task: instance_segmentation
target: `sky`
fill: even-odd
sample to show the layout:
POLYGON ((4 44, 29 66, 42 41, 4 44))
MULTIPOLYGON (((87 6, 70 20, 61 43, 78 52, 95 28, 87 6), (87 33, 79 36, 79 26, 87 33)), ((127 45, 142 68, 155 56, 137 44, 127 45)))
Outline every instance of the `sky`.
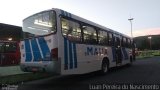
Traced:
POLYGON ((1 14, 0 15, 0 23, 4 23, 13 25, 22 26, 22 20, 27 17, 35 13, 53 8, 57 8, 62 9, 71 13, 79 16, 109 28, 127 35, 131 36, 131 26, 129 21, 127 20, 130 18, 134 18, 132 22, 133 26, 133 37, 140 36, 156 34, 160 34, 160 0, 3 0, 1 1, 0 10, 1 14))

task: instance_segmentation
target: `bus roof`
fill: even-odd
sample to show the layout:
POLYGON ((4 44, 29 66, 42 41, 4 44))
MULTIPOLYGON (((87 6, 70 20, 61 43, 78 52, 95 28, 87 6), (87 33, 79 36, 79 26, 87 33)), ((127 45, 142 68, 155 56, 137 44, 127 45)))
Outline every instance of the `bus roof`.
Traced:
POLYGON ((92 25, 101 29, 106 30, 115 34, 117 34, 125 37, 132 38, 128 36, 119 32, 114 30, 101 25, 93 22, 91 21, 78 16, 70 13, 66 11, 60 9, 54 8, 51 9, 54 10, 58 12, 59 14, 60 15, 64 13, 64 15, 79 21, 81 21, 88 24, 92 25), (67 14, 68 14, 68 15, 67 16, 67 14))
POLYGON ((77 20, 81 22, 83 22, 96 27, 101 29, 106 30, 113 33, 113 34, 117 34, 121 36, 127 37, 128 38, 132 38, 130 37, 127 35, 126 35, 114 30, 101 25, 93 22, 91 21, 78 16, 70 13, 61 9, 55 8, 51 8, 53 9, 45 10, 34 14, 30 16, 29 16, 23 20, 23 21, 28 18, 39 13, 41 13, 47 11, 53 11, 51 10, 57 11, 55 12, 59 15, 63 15, 70 18, 77 20))

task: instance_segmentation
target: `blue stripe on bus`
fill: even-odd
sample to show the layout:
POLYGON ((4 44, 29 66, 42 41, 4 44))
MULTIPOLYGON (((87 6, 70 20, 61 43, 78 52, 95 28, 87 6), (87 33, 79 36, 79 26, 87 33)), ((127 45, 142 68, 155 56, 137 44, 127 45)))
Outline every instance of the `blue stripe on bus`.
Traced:
POLYGON ((43 57, 45 58, 47 54, 50 54, 50 51, 46 41, 44 38, 45 37, 39 37, 38 39, 40 47, 42 51, 43 57))
POLYGON ((70 64, 69 65, 71 70, 73 67, 73 57, 72 53, 73 55, 72 50, 72 45, 70 41, 69 44, 69 56, 70 64))
POLYGON ((31 40, 31 44, 34 58, 34 61, 39 61, 41 58, 40 50, 39 50, 37 42, 35 38, 31 40))
POLYGON ((67 70, 68 68, 68 45, 67 40, 68 39, 64 38, 64 69, 67 70))
POLYGON ((74 68, 77 68, 77 55, 76 50, 77 52, 76 48, 76 44, 74 43, 73 44, 74 57, 74 68))
POLYGON ((124 59, 127 60, 128 59, 128 55, 126 50, 123 46, 122 50, 124 55, 124 59))
POLYGON ((26 59, 25 60, 26 62, 30 62, 32 60, 32 56, 31 52, 30 43, 28 39, 26 40, 24 40, 25 48, 25 53, 26 59))
POLYGON ((115 53, 116 49, 115 47, 112 47, 112 49, 113 61, 114 63, 116 60, 116 51, 115 53))

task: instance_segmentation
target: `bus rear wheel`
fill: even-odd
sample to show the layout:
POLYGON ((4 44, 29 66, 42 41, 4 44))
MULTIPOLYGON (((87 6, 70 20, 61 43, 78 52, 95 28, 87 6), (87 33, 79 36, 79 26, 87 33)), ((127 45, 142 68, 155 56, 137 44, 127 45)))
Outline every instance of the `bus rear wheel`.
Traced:
POLYGON ((107 60, 103 60, 102 62, 101 71, 102 74, 106 74, 108 72, 109 68, 109 62, 107 60))

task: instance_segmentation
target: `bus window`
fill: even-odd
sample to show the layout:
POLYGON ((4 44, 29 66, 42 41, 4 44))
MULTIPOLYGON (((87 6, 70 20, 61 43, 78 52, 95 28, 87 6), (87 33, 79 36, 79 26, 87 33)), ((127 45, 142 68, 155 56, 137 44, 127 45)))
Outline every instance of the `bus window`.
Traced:
POLYGON ((109 33, 109 45, 113 45, 113 37, 112 33, 109 33))
POLYGON ((120 38, 119 37, 115 37, 115 42, 114 43, 117 48, 120 47, 120 38))
POLYGON ((128 46, 126 47, 131 48, 131 40, 129 38, 127 41, 128 46))
MULTIPOLYGON (((23 32, 27 32, 32 34, 33 36, 30 37, 34 37, 34 35, 44 35, 56 32, 56 16, 54 12, 52 11, 44 11, 46 12, 39 13, 34 15, 30 17, 25 19, 23 22, 23 32)), ((26 38, 30 38, 28 37, 23 37, 26 38)))
POLYGON ((61 20, 62 24, 62 30, 63 36, 67 38, 68 40, 76 42, 80 42, 81 40, 81 33, 80 24, 76 22, 62 18, 61 20))
POLYGON ((97 44, 97 35, 96 31, 93 27, 85 25, 83 27, 82 25, 83 31, 83 33, 84 43, 93 44, 97 44))
POLYGON ((106 31, 99 31, 98 34, 98 38, 99 42, 98 40, 99 44, 104 45, 108 45, 108 35, 106 31))
POLYGON ((121 47, 123 47, 123 36, 121 39, 121 47))
POLYGON ((124 47, 128 46, 126 45, 127 41, 125 37, 123 37, 123 42, 122 46, 124 47))

